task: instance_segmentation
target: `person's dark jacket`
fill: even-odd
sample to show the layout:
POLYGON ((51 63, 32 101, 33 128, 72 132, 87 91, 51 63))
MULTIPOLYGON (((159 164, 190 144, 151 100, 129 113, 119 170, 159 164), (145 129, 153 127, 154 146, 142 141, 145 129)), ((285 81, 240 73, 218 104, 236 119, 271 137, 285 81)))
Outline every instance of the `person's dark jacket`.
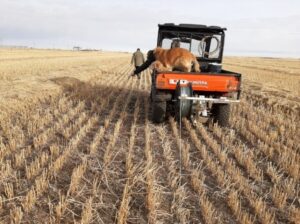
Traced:
POLYGON ((140 66, 136 69, 135 68, 134 74, 138 74, 140 73, 149 67, 155 60, 154 53, 153 55, 153 50, 149 50, 151 51, 148 51, 147 56, 147 60, 140 66))

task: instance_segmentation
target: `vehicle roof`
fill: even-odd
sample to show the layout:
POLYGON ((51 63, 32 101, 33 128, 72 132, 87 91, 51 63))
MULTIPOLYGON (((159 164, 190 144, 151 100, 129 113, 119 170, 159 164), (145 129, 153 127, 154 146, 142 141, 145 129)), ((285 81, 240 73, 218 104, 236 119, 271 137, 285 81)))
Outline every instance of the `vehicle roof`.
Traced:
POLYGON ((158 24, 160 30, 161 29, 170 30, 187 31, 200 31, 217 32, 223 32, 228 29, 217 26, 209 26, 198 24, 180 24, 176 25, 173 23, 166 23, 164 24, 158 24))

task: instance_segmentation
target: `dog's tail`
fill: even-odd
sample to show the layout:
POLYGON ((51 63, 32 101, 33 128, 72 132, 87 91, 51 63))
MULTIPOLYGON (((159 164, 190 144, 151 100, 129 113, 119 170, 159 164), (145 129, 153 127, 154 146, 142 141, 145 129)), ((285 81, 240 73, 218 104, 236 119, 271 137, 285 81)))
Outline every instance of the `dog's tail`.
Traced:
POLYGON ((195 72, 200 72, 200 65, 196 57, 195 57, 193 61, 193 65, 195 72))

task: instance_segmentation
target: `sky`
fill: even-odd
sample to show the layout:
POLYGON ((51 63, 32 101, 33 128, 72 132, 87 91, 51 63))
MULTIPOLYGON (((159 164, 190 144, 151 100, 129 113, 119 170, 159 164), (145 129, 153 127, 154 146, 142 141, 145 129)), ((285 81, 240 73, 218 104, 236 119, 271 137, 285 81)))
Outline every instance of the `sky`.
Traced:
POLYGON ((224 53, 226 55, 267 56, 282 57, 293 57, 300 58, 300 0, 189 0, 122 0, 31 0, 0 0, 0 45, 22 45, 40 48, 63 48, 70 49, 74 46, 107 50, 134 52, 138 46, 144 52, 156 47, 158 24, 169 23, 188 23, 210 25, 215 25, 227 28, 224 53))

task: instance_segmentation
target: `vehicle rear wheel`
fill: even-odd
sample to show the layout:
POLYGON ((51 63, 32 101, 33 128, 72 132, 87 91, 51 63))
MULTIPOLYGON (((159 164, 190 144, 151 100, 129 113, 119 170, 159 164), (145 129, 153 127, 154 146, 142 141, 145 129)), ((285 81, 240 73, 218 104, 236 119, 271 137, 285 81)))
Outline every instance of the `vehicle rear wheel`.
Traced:
POLYGON ((152 101, 152 121, 155 123, 160 123, 164 121, 166 116, 166 111, 167 105, 166 101, 152 101))
POLYGON ((217 123, 221 126, 225 127, 229 126, 230 109, 230 105, 228 104, 214 104, 212 107, 212 113, 213 121, 217 123))

